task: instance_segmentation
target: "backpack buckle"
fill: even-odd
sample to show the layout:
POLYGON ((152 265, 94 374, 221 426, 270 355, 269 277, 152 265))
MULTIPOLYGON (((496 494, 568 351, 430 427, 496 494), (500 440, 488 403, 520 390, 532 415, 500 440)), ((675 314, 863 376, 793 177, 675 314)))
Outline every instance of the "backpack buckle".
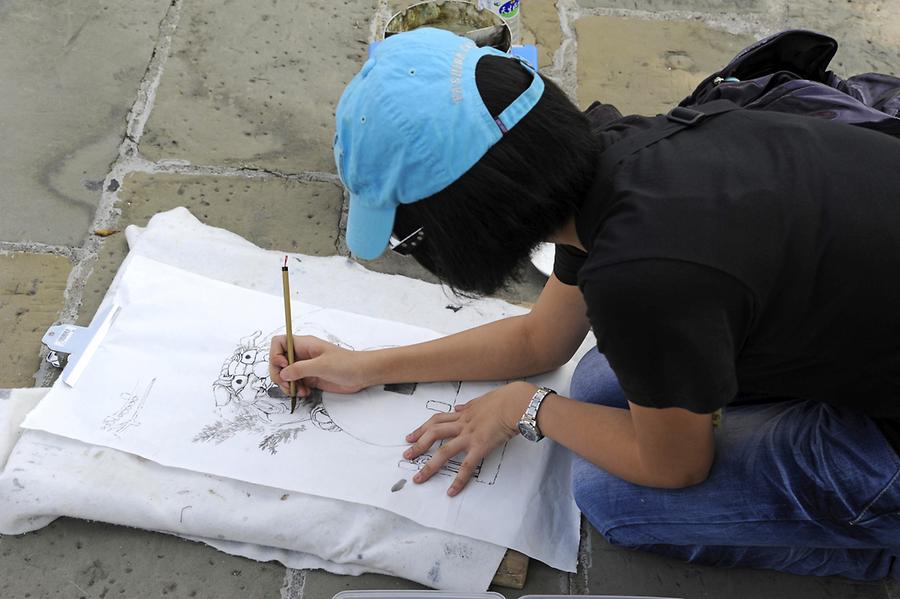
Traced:
POLYGON ((666 118, 672 121, 686 125, 691 126, 700 121, 705 115, 705 113, 689 108, 679 106, 672 109, 667 113, 666 118))

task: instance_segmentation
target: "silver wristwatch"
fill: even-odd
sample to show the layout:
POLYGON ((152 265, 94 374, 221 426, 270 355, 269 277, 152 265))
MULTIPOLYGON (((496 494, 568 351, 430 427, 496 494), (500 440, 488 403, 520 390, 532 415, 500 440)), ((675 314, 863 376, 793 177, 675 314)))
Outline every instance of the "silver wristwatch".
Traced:
POLYGON ((533 396, 524 414, 518 423, 518 429, 522 436, 530 441, 537 442, 545 437, 540 431, 536 420, 538 411, 546 396, 556 391, 546 387, 539 387, 533 396))

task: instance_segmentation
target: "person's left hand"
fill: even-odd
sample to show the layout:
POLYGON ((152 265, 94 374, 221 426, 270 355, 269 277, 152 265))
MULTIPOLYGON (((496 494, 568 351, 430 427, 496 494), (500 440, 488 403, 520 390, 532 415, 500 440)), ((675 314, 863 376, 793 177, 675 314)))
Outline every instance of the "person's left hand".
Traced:
POLYGON ((413 478, 414 483, 423 483, 433 476, 450 459, 461 452, 465 452, 465 457, 453 482, 447 492, 451 496, 457 495, 469 481, 478 463, 493 450, 518 434, 518 422, 524 413, 537 387, 522 380, 501 387, 467 403, 457 405, 454 412, 436 414, 406 437, 406 441, 414 444, 402 454, 405 459, 412 460, 426 452, 437 440, 447 440, 413 478))

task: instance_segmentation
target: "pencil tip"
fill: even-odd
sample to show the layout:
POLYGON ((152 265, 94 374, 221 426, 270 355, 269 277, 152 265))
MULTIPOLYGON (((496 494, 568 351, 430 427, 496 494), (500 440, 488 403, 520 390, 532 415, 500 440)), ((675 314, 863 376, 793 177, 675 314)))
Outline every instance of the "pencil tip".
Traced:
POLYGON ((285 255, 283 265, 285 267, 287 267, 288 263, 288 255, 285 255))

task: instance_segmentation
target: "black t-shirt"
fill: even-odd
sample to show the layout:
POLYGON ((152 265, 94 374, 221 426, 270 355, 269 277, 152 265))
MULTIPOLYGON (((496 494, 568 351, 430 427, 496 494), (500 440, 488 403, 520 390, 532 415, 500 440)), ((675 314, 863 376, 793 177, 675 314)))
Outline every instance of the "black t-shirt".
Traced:
MULTIPOLYGON (((588 254, 558 245, 554 273, 563 282, 581 287, 600 351, 605 353, 630 401, 649 407, 677 406, 707 414, 740 398, 809 399, 856 408, 876 417, 900 419, 900 141, 886 135, 843 124, 778 113, 740 110, 716 116, 637 152, 613 168, 602 166, 576 220, 578 235, 588 254)), ((628 117, 597 133, 607 144, 649 126, 653 119, 628 117)))

